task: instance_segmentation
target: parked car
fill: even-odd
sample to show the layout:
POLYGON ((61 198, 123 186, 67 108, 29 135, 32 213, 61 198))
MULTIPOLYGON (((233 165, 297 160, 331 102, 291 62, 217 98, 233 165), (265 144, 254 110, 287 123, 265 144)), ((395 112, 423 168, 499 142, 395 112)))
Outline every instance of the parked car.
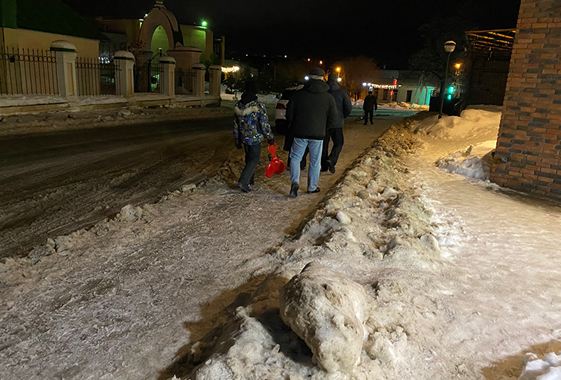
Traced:
POLYGON ((285 134, 287 129, 288 125, 286 118, 286 109, 288 104, 291 97, 296 91, 302 89, 303 85, 288 88, 283 91, 279 100, 276 106, 275 115, 275 132, 281 134, 285 134))

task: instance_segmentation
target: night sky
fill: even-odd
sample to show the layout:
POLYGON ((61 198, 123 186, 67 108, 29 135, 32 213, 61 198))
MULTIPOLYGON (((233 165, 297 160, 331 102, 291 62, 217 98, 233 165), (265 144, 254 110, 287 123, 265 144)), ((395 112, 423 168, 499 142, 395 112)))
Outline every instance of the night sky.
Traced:
MULTIPOLYGON (((333 60, 353 56, 363 55, 373 58, 380 63, 396 69, 407 68, 409 56, 422 47, 422 37, 418 30, 421 25, 441 20, 452 15, 468 20, 469 28, 473 30, 509 28, 515 27, 521 0, 443 0, 353 1, 257 0, 231 0, 223 1, 201 0, 165 0, 165 5, 173 12, 181 23, 193 24, 205 19, 215 34, 226 36, 227 55, 236 54, 250 54, 287 55, 291 57, 312 57, 325 60, 333 60)), ((151 9, 154 0, 63 0, 69 5, 84 16, 100 16, 126 18, 140 18, 151 9)))

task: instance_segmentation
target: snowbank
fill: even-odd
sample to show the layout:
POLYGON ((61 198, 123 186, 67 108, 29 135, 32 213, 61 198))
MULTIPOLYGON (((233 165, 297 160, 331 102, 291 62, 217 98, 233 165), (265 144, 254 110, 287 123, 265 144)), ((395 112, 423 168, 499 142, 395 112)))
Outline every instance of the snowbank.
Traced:
MULTIPOLYGON (((405 267, 413 269, 420 275, 440 259, 440 242, 448 241, 431 226, 429 213, 400 180, 399 172, 407 172, 398 157, 412 151, 416 145, 414 135, 393 127, 381 140, 379 144, 358 160, 295 240, 289 240, 271 250, 271 256, 281 263, 244 305, 240 306, 230 322, 217 327, 201 340, 193 344, 185 365, 194 369, 188 379, 240 378, 261 380, 294 379, 327 379, 332 380, 414 378, 410 373, 412 367, 426 365, 411 358, 411 352, 417 352, 422 332, 408 329, 409 322, 417 318, 414 308, 402 310, 404 298, 412 297, 408 285, 380 272, 374 276, 374 269, 405 267), (338 281, 354 288, 362 295, 356 305, 345 307, 346 302, 331 291, 332 282, 325 279, 313 286, 315 291, 302 291, 311 309, 299 314, 290 309, 290 318, 283 317, 295 332, 282 323, 279 307, 285 310, 287 301, 281 301, 282 289, 288 281, 310 263, 321 264, 338 281), (359 360, 355 365, 338 364, 333 354, 341 348, 317 343, 339 334, 338 325, 342 330, 360 324, 357 355, 346 352, 347 362, 359 360), (335 310, 318 307, 329 299, 342 314, 332 315, 333 321, 324 326, 321 321, 335 310), (350 282, 338 273, 352 274, 350 282), (316 337, 323 330, 327 336, 316 337), (296 333, 300 335, 309 343, 310 348, 296 333)), ((267 268, 261 268, 254 276, 268 273, 267 268)))
POLYGON ((487 134, 491 131, 497 135, 501 116, 500 112, 477 108, 478 109, 467 109, 463 111, 459 117, 455 116, 445 116, 440 119, 435 115, 424 120, 416 123, 416 131, 433 139, 452 140, 456 140, 466 139, 483 134, 487 134))
POLYGON ((434 152, 444 154, 435 160, 437 166, 449 173, 454 173, 475 179, 488 180, 493 160, 492 155, 495 148, 501 116, 500 106, 474 106, 463 111, 459 117, 453 116, 444 116, 440 119, 435 115, 415 122, 415 131, 418 135, 420 140, 434 152))

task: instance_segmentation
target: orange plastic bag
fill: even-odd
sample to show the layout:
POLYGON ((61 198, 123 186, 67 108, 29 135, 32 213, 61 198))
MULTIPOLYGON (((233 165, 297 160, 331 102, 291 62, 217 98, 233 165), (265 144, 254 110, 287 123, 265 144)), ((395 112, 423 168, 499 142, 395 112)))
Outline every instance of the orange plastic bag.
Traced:
POLYGON ((269 152, 272 156, 272 160, 267 166, 265 170, 265 174, 266 178, 270 178, 275 174, 280 174, 284 172, 286 168, 286 166, 284 162, 276 156, 276 150, 277 148, 276 143, 273 145, 269 145, 269 152))

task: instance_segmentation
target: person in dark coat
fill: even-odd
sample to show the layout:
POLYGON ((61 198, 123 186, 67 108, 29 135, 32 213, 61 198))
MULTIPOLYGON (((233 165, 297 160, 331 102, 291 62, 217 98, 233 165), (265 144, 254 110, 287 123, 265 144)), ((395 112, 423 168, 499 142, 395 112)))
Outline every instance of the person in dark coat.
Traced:
POLYGON ((377 100, 376 96, 373 95, 371 89, 368 93, 368 95, 365 99, 363 104, 364 116, 364 125, 367 125, 368 117, 369 115, 370 123, 373 124, 373 115, 374 111, 377 111, 377 100))
POLYGON ((309 149, 310 160, 308 174, 307 193, 316 193, 320 191, 318 187, 323 142, 328 128, 337 121, 337 109, 334 98, 328 93, 329 87, 323 80, 325 73, 322 69, 316 68, 310 72, 309 79, 302 89, 295 93, 288 104, 287 113, 287 118, 294 137, 290 154, 291 162, 291 188, 289 197, 293 198, 297 196, 299 188, 300 164, 307 146, 309 149))
POLYGON ((264 104, 258 101, 257 95, 258 89, 258 84, 254 81, 247 81, 245 91, 242 95, 241 100, 234 106, 234 135, 236 148, 241 149, 243 145, 245 152, 245 166, 241 174, 238 182, 238 186, 243 192, 247 192, 251 191, 250 185, 254 185, 254 172, 260 161, 261 145, 265 138, 268 140, 269 145, 274 144, 274 136, 273 136, 264 104))
POLYGON ((338 113, 337 119, 330 128, 328 128, 326 136, 323 143, 322 156, 322 171, 327 171, 328 169, 331 173, 335 173, 335 166, 344 143, 343 129, 344 125, 344 119, 349 116, 352 110, 352 105, 349 97, 345 91, 341 89, 338 83, 338 76, 334 73, 330 73, 327 83, 330 88, 328 92, 332 95, 335 101, 338 113), (330 154, 328 150, 330 140, 333 140, 333 146, 330 154))

